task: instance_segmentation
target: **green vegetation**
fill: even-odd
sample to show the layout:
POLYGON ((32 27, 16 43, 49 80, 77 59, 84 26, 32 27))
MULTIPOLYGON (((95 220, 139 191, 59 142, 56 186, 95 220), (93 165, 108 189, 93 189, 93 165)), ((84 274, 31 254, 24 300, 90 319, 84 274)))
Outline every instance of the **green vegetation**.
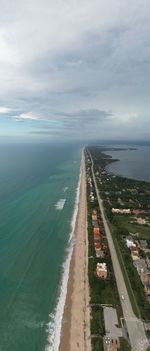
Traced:
POLYGON ((104 329, 103 316, 103 308, 100 306, 92 306, 91 309, 91 316, 92 314, 91 323, 91 334, 94 335, 99 335, 103 336, 105 331, 104 329))
POLYGON ((118 351, 131 351, 131 348, 127 340, 123 338, 120 338, 120 347, 118 351))
MULTIPOLYGON (((150 305, 146 299, 144 288, 139 275, 133 264, 130 250, 127 248, 125 239, 129 234, 137 242, 141 239, 147 240, 148 247, 150 248, 150 229, 149 225, 150 221, 150 204, 149 200, 150 196, 150 183, 145 182, 113 175, 108 173, 106 170, 106 166, 112 162, 114 162, 110 156, 103 153, 106 149, 98 147, 89 147, 94 163, 94 170, 96 177, 98 187, 102 196, 106 215, 110 226, 118 256, 130 298, 134 312, 138 316, 140 316, 144 319, 149 319, 150 311, 150 305), (112 208, 123 209, 130 209, 131 213, 127 214, 117 214, 112 212, 112 208)), ((141 259, 146 257, 145 252, 140 249, 139 254, 141 259)))
POLYGON ((140 314, 143 320, 144 319, 149 319, 150 313, 150 305, 146 300, 144 290, 139 276, 136 269, 133 265, 133 263, 130 252, 126 245, 125 244, 125 238, 121 236, 118 235, 117 230, 116 232, 117 238, 117 242, 119 245, 120 250, 122 255, 124 266, 125 264, 126 269, 134 295, 137 303, 136 305, 134 300, 133 299, 130 292, 130 296, 133 306, 134 304, 134 313, 137 310, 137 311, 139 315, 139 310, 140 310, 140 314), (138 311, 137 308, 137 304, 138 306, 139 307, 138 311))
POLYGON ((91 341, 92 347, 92 351, 103 351, 104 350, 103 343, 103 339, 99 337, 100 338, 94 337, 92 337, 91 341))
MULTIPOLYGON (((121 267, 125 282, 128 292, 132 307, 134 312, 137 317, 139 317, 141 316, 139 306, 137 304, 136 298, 134 294, 130 280, 128 275, 128 271, 124 260, 126 258, 122 256, 122 251, 118 243, 118 241, 114 235, 113 235, 113 239, 114 243, 117 253, 119 261, 121 267)), ((111 232, 113 233, 113 231, 111 232)), ((133 267, 133 264, 132 265, 133 267)))
MULTIPOLYGON (((89 281, 91 289, 91 294, 90 292, 91 299, 91 303, 94 304, 105 304, 118 305, 119 303, 119 298, 116 285, 115 278, 113 272, 110 254, 108 247, 107 249, 107 253, 104 259, 98 258, 96 258, 94 245, 93 234, 93 230, 91 218, 92 214, 92 209, 90 205, 91 210, 90 208, 88 211, 89 214, 88 219, 88 224, 89 246, 89 263, 88 267, 89 275, 89 281), (96 267, 98 262, 103 262, 105 261, 106 263, 108 268, 109 276, 107 280, 102 280, 104 279, 99 280, 96 275, 96 267)), ((98 211, 98 207, 94 207, 92 208, 97 208, 97 212, 98 211)))
MULTIPOLYGON (((122 316, 122 311, 121 307, 117 288, 110 255, 103 225, 94 187, 93 182, 90 186, 87 180, 87 195, 88 217, 88 243, 89 241, 88 251, 89 261, 88 266, 89 278, 90 292, 91 314, 91 336, 92 350, 104 350, 103 345, 103 337, 105 333, 102 304, 106 304, 117 307, 117 312, 119 317, 122 316), (97 258, 95 252, 93 235, 92 214, 94 208, 97 212, 99 223, 100 230, 103 236, 103 240, 107 247, 104 258, 97 258), (98 279, 96 272, 96 267, 98 262, 106 262, 108 269, 109 274, 107 280, 102 279, 98 279), (94 197, 93 201, 90 200, 91 186, 94 197)), ((90 173, 90 168, 86 163, 87 174, 88 174, 88 168, 90 173)))
POLYGON ((126 231, 126 234, 129 235, 129 233, 136 234, 136 235, 138 239, 142 239, 149 240, 150 238, 150 227, 142 225, 138 225, 130 222, 133 221, 133 216, 129 215, 114 215, 113 217, 113 221, 116 222, 117 220, 117 225, 120 229, 120 234, 122 234, 124 230, 125 227, 126 231))

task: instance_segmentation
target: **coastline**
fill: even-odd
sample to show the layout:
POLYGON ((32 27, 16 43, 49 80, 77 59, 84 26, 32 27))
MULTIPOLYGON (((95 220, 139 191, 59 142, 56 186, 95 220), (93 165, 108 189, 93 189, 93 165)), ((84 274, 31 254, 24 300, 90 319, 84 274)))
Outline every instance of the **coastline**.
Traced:
POLYGON ((82 156, 82 161, 81 165, 82 169, 80 187, 80 193, 78 209, 74 233, 74 238, 75 242, 72 256, 70 266, 66 300, 64 310, 62 323, 61 336, 60 342, 59 351, 67 351, 84 350, 91 351, 90 340, 90 311, 88 306, 89 304, 89 295, 88 272, 88 265, 87 222, 86 189, 86 176, 85 167, 84 152, 82 156))
POLYGON ((117 150, 113 151, 105 151, 104 154, 111 157, 111 161, 109 165, 106 166, 106 171, 111 174, 116 176, 133 180, 146 182, 150 183, 150 168, 147 162, 149 158, 150 151, 150 147, 142 147, 140 146, 134 150, 126 149, 125 149, 123 153, 117 150))
POLYGON ((65 306, 68 287, 69 278, 70 266, 73 254, 74 246, 74 236, 77 219, 80 199, 81 178, 82 176, 82 158, 81 160, 80 171, 79 176, 75 199, 74 209, 71 221, 71 229, 68 242, 68 245, 66 249, 66 256, 65 260, 63 264, 63 269, 62 278, 60 284, 60 289, 58 295, 56 308, 55 308, 54 312, 49 315, 50 319, 48 324, 47 325, 47 333, 48 331, 47 343, 45 347, 45 351, 52 351, 59 350, 61 336, 62 324, 65 306))

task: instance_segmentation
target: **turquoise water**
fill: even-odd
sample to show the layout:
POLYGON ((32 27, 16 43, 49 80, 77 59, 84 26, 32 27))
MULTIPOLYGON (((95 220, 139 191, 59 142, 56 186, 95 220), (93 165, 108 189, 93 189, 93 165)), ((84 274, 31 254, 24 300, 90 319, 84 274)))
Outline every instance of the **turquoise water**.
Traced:
POLYGON ((27 144, 1 144, 0 147, 0 350, 7 351, 39 351, 44 350, 47 343, 48 333, 50 334, 53 327, 50 323, 48 332, 49 315, 54 312, 58 296, 62 272, 62 265, 65 259, 66 252, 65 252, 71 228, 70 225, 74 207, 76 191, 79 175, 81 153, 81 149, 75 145, 69 145, 27 144), (60 199, 66 199, 63 209, 59 209, 55 206, 60 199))

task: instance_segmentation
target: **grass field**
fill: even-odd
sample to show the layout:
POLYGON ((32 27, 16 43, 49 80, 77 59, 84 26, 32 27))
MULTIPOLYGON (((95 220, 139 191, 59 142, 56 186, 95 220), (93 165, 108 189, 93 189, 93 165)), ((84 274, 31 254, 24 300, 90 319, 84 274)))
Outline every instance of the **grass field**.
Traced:
POLYGON ((120 225, 121 226, 125 228, 130 232, 134 234, 138 233, 139 234, 137 236, 141 239, 150 240, 150 227, 147 227, 143 225, 140 225, 131 223, 129 222, 133 220, 133 218, 132 216, 128 216, 124 215, 125 216, 119 215, 117 216, 117 220, 120 225))

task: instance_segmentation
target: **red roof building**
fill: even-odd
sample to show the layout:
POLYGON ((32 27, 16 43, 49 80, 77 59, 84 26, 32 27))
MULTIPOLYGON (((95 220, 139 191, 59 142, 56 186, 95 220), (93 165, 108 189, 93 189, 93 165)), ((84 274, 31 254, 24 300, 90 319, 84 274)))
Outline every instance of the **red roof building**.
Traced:
POLYGON ((96 272, 98 277, 100 278, 107 279, 108 272, 107 271, 107 267, 106 263, 97 263, 97 265, 96 272))

